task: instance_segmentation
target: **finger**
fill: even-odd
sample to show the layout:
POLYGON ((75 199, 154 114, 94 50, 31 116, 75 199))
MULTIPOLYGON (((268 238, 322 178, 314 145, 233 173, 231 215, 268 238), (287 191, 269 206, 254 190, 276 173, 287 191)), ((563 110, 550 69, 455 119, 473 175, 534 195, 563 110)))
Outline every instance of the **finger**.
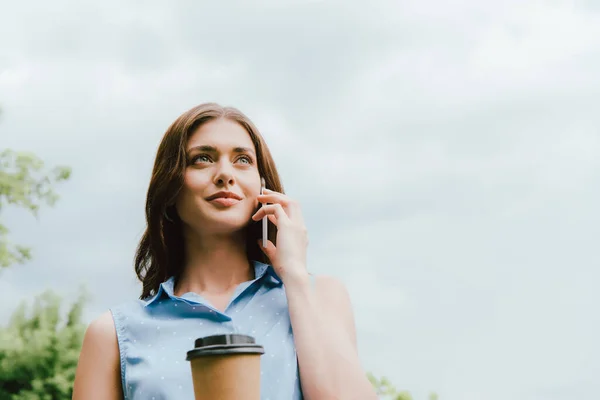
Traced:
POLYGON ((258 220, 263 217, 270 215, 274 215, 277 220, 280 221, 285 219, 289 219, 289 218, 283 209, 281 205, 276 203, 276 204, 263 205, 252 217, 253 220, 258 220))
POLYGON ((280 194, 261 194, 263 195, 258 195, 257 200, 263 205, 268 203, 271 204, 280 204, 287 210, 289 209, 293 202, 290 198, 280 194))
POLYGON ((301 207, 299 203, 293 200, 289 206, 290 210, 289 215, 290 215, 290 219, 297 222, 304 223, 304 220, 301 207))
POLYGON ((302 215, 299 204, 295 201, 289 197, 281 193, 271 191, 270 193, 266 193, 258 196, 258 201, 264 205, 264 203, 272 203, 281 204, 290 219, 302 220, 302 215))
POLYGON ((266 192, 266 191, 262 193, 264 194, 259 194, 258 197, 262 203, 269 202, 287 203, 291 200, 289 197, 281 193, 277 192, 266 192))
MULTIPOLYGON (((277 227, 278 225, 277 218, 273 215, 269 215, 271 214, 267 215, 268 220, 272 223, 277 227)), ((256 221, 259 222, 261 221, 256 221)))
MULTIPOLYGON (((258 209, 257 209, 256 213, 251 217, 253 219, 251 220, 259 221, 266 216, 263 214, 258 214, 262 207, 258 209)), ((268 220, 274 224, 276 227, 277 225, 277 219, 275 215, 271 214, 267 214, 266 217, 267 215, 268 220)))
POLYGON ((276 248, 274 244, 269 240, 267 240, 267 244, 266 248, 262 246, 262 240, 257 240, 258 244, 260 248, 263 252, 271 261, 273 260, 276 253, 276 248))

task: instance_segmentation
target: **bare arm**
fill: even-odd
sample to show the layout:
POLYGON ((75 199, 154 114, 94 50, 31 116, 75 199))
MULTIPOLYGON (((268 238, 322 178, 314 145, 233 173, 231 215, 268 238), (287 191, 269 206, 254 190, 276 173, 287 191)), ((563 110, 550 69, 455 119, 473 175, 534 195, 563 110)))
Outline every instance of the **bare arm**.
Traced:
POLYGON ((354 319, 349 297, 344 285, 336 279, 329 277, 318 277, 313 291, 308 276, 295 278, 285 282, 290 314, 298 358, 302 388, 305 398, 309 400, 331 400, 335 399, 352 400, 377 400, 377 395, 360 364, 357 349, 354 319))
POLYGON ((108 310, 90 324, 85 334, 76 372, 73 394, 73 400, 123 400, 123 394, 121 385, 119 352, 115 326, 111 313, 108 310))

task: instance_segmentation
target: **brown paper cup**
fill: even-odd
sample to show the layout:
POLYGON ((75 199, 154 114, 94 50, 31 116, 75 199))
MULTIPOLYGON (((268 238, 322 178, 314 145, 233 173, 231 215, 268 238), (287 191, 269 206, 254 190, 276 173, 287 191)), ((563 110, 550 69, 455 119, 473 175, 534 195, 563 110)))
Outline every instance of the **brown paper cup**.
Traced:
POLYGON ((194 349, 187 352, 187 359, 191 365, 194 391, 196 400, 260 400, 260 358, 264 351, 262 346, 255 344, 254 338, 246 335, 217 335, 196 339, 194 349))

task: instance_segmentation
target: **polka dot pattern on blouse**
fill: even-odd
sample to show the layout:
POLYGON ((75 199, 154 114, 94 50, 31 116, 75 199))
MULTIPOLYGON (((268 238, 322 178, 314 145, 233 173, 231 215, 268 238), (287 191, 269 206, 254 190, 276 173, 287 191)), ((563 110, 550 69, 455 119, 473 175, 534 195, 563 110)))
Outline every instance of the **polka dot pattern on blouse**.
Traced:
POLYGON ((221 313, 200 295, 193 293, 186 293, 179 297, 173 294, 174 278, 170 279, 161 284, 157 294, 149 299, 131 301, 111 308, 116 329, 120 354, 122 386, 125 400, 168 399, 194 400, 190 365, 186 358, 187 351, 192 349, 196 338, 217 334, 239 333, 253 336, 265 348, 265 353, 261 358, 261 400, 302 399, 296 355, 284 286, 272 267, 254 260, 255 279, 241 284, 237 287, 227 308, 221 313))

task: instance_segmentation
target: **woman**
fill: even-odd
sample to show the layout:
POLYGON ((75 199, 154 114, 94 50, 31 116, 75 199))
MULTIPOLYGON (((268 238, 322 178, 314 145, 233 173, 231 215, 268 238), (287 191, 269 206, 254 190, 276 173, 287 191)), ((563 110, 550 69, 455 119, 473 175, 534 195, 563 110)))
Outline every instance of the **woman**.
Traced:
POLYGON ((337 279, 324 276, 310 277, 306 264, 307 235, 299 204, 285 195, 273 160, 267 146, 253 123, 238 110, 209 103, 195 107, 181 115, 167 130, 159 147, 147 195, 146 210, 147 227, 136 253, 135 268, 143 287, 140 299, 111 309, 90 324, 85 334, 74 385, 74 399, 193 399, 190 365, 184 358, 196 338, 221 333, 243 333, 253 336, 266 349, 261 361, 261 398, 276 400, 301 399, 377 399, 375 393, 359 363, 352 310, 346 289, 337 279), (265 249, 261 244, 261 220, 265 215, 269 221, 269 240, 265 249), (261 177, 265 178, 267 191, 260 195, 261 177))

